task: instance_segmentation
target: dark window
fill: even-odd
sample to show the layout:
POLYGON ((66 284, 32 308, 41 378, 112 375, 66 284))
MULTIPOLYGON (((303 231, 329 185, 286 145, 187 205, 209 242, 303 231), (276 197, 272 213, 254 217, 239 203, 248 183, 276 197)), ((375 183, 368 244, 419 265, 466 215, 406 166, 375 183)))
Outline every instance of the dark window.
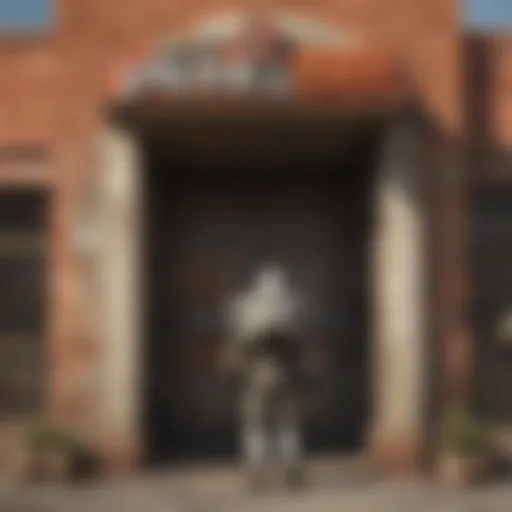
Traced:
POLYGON ((46 264, 46 196, 39 192, 17 192, 1 191, 0 196, 0 390, 0 414, 35 413, 41 406, 43 383, 43 359, 45 326, 46 264))
POLYGON ((512 396, 509 391, 512 384, 512 335, 507 324, 512 312, 512 224, 512 190, 509 186, 494 189, 479 189, 473 197, 472 208, 471 266, 472 276, 472 319, 474 331, 473 399, 476 412, 490 421, 508 423, 512 420, 512 396))

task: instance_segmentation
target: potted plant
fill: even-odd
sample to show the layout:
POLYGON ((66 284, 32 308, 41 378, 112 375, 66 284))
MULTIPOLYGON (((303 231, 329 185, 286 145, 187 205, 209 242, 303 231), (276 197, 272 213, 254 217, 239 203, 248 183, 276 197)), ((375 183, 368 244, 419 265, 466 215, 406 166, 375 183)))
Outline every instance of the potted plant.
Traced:
POLYGON ((30 475, 38 480, 62 481, 67 479, 70 475, 73 463, 79 447, 78 443, 70 433, 63 429, 53 425, 42 422, 31 426, 28 431, 27 436, 28 451, 30 460, 30 475))
POLYGON ((438 470, 439 476, 442 482, 451 487, 462 487, 472 484, 481 477, 487 468, 491 447, 489 430, 486 425, 471 415, 462 411, 451 411, 444 417, 440 427, 439 437, 438 470))

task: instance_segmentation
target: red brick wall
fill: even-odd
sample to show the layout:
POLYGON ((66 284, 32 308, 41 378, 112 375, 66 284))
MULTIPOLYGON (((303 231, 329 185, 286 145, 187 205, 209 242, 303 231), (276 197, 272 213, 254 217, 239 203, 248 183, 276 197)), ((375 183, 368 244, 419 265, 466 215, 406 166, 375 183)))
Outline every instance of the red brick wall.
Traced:
MULTIPOLYGON (((204 16, 241 5, 231 0, 197 0, 193 2, 162 0, 57 0, 57 19, 52 33, 38 38, 0 41, 0 143, 39 140, 46 141, 52 149, 53 163, 47 179, 53 190, 53 243, 51 255, 51 295, 52 313, 49 325, 49 337, 51 341, 51 407, 62 412, 69 409, 65 397, 60 395, 73 370, 72 358, 78 341, 74 302, 74 276, 76 271, 70 235, 80 174, 88 169, 91 137, 99 123, 102 109, 108 101, 105 88, 109 69, 130 56, 148 53, 155 45, 173 31, 204 16)), ((408 71, 410 79, 431 115, 450 132, 460 129, 461 117, 460 95, 461 41, 458 0, 409 1, 405 0, 275 0, 274 4, 296 13, 335 23, 358 38, 398 52, 408 71)), ((510 114, 501 113, 498 122, 505 135, 512 137, 512 109, 510 114)))
POLYGON ((491 86, 491 126, 494 127, 494 137, 497 144, 503 147, 512 147, 512 34, 500 36, 492 39, 493 65, 491 71, 491 76, 490 80, 491 86))
POLYGON ((464 59, 467 71, 465 81, 468 127, 472 136, 472 147, 484 149, 490 145, 499 150, 510 148, 512 144, 512 34, 487 35, 483 34, 470 34, 465 38, 464 49, 464 59))
POLYGON ((503 34, 488 38, 491 55, 489 85, 490 83, 489 98, 491 136, 495 144, 502 148, 508 148, 512 147, 512 34, 503 34))

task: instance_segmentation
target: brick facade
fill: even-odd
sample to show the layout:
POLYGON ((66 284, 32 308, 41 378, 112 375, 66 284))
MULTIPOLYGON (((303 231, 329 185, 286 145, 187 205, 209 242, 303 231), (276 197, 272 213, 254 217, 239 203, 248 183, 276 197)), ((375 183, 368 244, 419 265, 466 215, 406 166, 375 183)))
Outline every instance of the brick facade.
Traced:
MULTIPOLYGON (((4 165, 0 166, 0 184, 31 181, 46 185, 52 192, 52 241, 50 263, 50 297, 51 311, 48 327, 49 355, 48 408, 54 413, 79 419, 81 413, 88 414, 76 399, 70 399, 66 391, 84 357, 76 300, 76 265, 71 236, 81 178, 91 167, 91 144, 106 109, 113 99, 109 87, 112 72, 128 63, 143 61, 162 40, 202 17, 240 7, 239 3, 226 0, 199 0, 193 3, 167 0, 74 0, 55 0, 57 16, 52 32, 41 35, 0 40, 0 67, 2 74, 0 85, 0 143, 4 145, 41 143, 49 149, 50 163, 34 171, 37 175, 29 179, 16 170, 4 165)), ((434 123, 456 138, 461 134, 464 120, 462 74, 463 41, 458 0, 434 0, 419 2, 404 0, 309 0, 274 0, 265 4, 320 20, 328 20, 357 39, 395 53, 406 70, 409 83, 434 123)), ((493 123, 499 142, 512 143, 512 103, 510 97, 512 70, 508 40, 499 39, 493 44, 497 64, 493 81, 493 123)), ((447 257, 444 275, 456 266, 459 252, 454 247, 447 257)), ((464 277, 457 274, 456 281, 451 287, 457 289, 464 277)))

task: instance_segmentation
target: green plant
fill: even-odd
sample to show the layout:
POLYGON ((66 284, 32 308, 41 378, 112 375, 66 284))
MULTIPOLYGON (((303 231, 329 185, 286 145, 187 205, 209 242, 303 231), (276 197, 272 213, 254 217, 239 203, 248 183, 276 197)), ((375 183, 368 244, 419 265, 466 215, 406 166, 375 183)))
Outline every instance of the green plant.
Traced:
POLYGON ((488 428, 485 424, 469 414, 461 411, 450 411, 443 419, 440 426, 439 439, 439 447, 442 452, 447 453, 447 452, 466 457, 477 456, 486 453, 490 445, 490 436, 488 428))
POLYGON ((77 440, 73 437, 71 433, 64 429, 46 422, 40 422, 30 426, 27 433, 27 443, 29 450, 34 453, 43 452, 47 452, 70 455, 76 452, 79 446, 77 440))

